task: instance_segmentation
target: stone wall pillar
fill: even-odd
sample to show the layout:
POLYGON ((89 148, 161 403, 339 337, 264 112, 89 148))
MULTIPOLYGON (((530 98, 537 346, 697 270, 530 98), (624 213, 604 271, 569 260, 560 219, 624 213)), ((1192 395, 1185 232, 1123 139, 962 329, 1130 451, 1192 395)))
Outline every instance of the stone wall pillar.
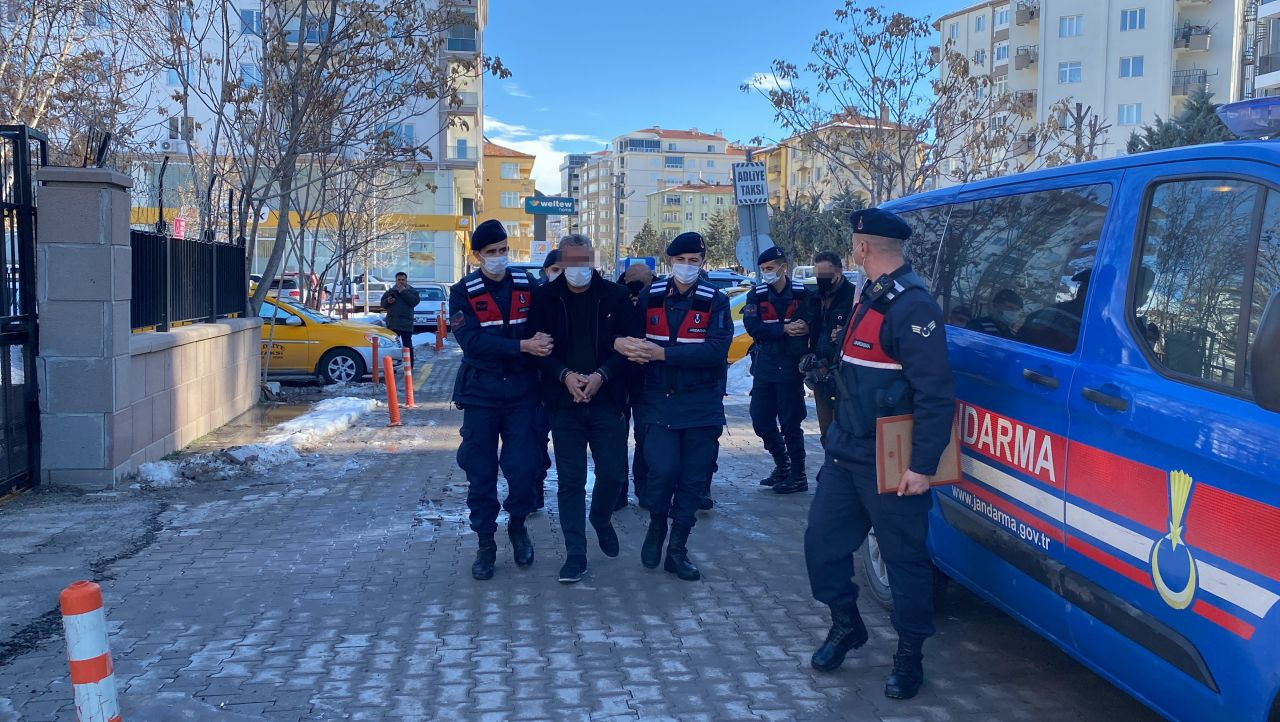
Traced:
POLYGON ((130 427, 131 333, 130 310, 132 275, 130 233, 130 177, 108 169, 45 167, 36 174, 40 182, 36 254, 39 341, 38 370, 42 435, 42 479, 99 489, 109 487, 128 470, 130 427))

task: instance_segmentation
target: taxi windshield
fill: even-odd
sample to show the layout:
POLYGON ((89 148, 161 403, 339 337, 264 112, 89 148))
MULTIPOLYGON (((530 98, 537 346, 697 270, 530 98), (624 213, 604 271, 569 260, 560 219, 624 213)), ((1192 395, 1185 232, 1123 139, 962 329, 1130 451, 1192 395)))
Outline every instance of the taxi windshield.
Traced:
POLYGON ((333 319, 323 315, 305 306, 299 302, 288 300, 279 300, 280 305, 312 322, 323 324, 332 323, 333 319))

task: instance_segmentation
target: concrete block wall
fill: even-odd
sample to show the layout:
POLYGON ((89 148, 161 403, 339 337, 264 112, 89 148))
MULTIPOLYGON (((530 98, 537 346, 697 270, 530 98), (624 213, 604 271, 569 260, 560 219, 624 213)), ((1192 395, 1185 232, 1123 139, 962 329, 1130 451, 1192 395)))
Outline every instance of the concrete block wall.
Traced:
POLYGON ((231 319, 212 324, 195 324, 164 333, 132 334, 130 319, 132 264, 129 222, 131 178, 107 169, 45 168, 39 171, 40 190, 36 256, 37 298, 40 338, 37 362, 42 434, 42 479, 97 489, 108 488, 143 464, 173 452, 251 408, 259 398, 260 348, 260 319, 231 319))

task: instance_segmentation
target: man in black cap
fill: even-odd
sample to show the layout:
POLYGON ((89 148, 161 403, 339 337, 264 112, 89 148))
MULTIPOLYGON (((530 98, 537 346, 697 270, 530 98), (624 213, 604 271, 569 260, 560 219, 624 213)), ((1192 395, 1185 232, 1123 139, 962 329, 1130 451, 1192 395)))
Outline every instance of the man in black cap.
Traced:
POLYGON ((489 220, 477 226, 471 238, 472 258, 481 267, 450 288, 451 328, 464 356, 454 386, 453 402, 464 411, 457 461, 467 476, 471 528, 479 535, 478 551, 472 569, 473 578, 483 580, 492 578, 496 559, 495 535, 499 510, 504 507, 509 515, 508 532, 517 566, 528 566, 534 562, 534 549, 525 526, 525 518, 535 509, 537 476, 544 467, 545 437, 537 432, 538 379, 533 357, 549 356, 554 345, 547 333, 534 333, 529 320, 533 302, 534 279, 523 270, 509 271, 507 234, 499 221, 489 220), (509 494, 499 507, 497 481, 499 468, 507 482, 509 494))
POLYGON ((802 284, 789 278, 789 265, 783 250, 775 246, 765 250, 757 257, 762 282, 749 291, 743 310, 744 327, 753 340, 751 370, 753 378, 750 405, 750 413, 755 434, 761 438, 775 465, 773 471, 759 483, 771 487, 780 494, 808 491, 804 437, 801 425, 807 414, 800 362, 807 352, 811 309, 808 302, 808 293, 802 284))
POLYGON ((954 384, 948 361, 943 315, 923 282, 903 260, 903 242, 911 236, 911 228, 897 215, 876 208, 853 212, 853 258, 869 279, 839 340, 841 359, 838 374, 839 399, 805 533, 805 555, 813 597, 831 607, 832 626, 824 643, 812 656, 812 667, 824 672, 838 668, 848 652, 867 642, 868 635, 856 605, 858 589, 853 580, 853 556, 874 526, 879 548, 888 569, 894 605, 891 619, 899 638, 893 669, 885 688, 885 696, 901 700, 915 696, 923 682, 922 645, 933 632, 933 572, 926 544, 931 497, 930 484, 942 453, 950 440, 955 408, 954 384), (875 438, 877 417, 914 414, 909 470, 903 474, 896 493, 879 494, 876 476, 875 438))
POLYGON ((826 447, 828 430, 834 418, 837 390, 833 374, 839 363, 839 350, 833 339, 833 331, 843 328, 851 313, 856 287, 843 274, 843 262, 839 255, 831 251, 821 251, 814 258, 817 293, 811 295, 810 350, 812 358, 807 361, 809 385, 813 390, 822 446, 826 447))
POLYGON ((718 440, 726 422, 723 403, 728 349, 734 332, 726 296, 699 276, 705 260, 705 242, 698 233, 688 232, 675 237, 666 250, 672 270, 671 277, 654 281, 637 309, 641 313, 646 339, 621 338, 614 347, 631 361, 645 365, 645 379, 638 420, 645 425, 645 455, 649 468, 647 501, 651 519, 641 554, 643 565, 655 569, 662 560, 670 520, 670 540, 666 545, 664 569, 684 580, 699 580, 701 572, 688 560, 687 543, 701 500, 707 496, 718 453, 718 440))

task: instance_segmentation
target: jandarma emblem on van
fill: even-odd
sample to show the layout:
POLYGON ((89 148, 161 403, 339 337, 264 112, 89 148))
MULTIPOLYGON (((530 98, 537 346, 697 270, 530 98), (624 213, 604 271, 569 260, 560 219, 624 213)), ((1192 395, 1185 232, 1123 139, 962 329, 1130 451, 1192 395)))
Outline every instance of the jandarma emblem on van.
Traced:
POLYGON ((1197 577, 1196 562, 1183 538, 1185 518, 1194 484, 1194 479, 1183 471, 1170 471, 1169 477, 1170 515, 1168 521, 1169 533, 1155 541, 1150 552, 1150 561, 1152 578, 1155 588, 1163 600, 1171 607, 1185 610, 1191 603, 1197 587, 1197 577), (1182 587, 1176 591, 1171 585, 1182 587), (1163 564, 1161 558, 1162 548, 1164 552, 1163 564))
POLYGON ((912 332, 916 333, 927 339, 936 328, 936 322, 931 321, 930 323, 924 326, 916 325, 912 325, 911 328, 912 332))

